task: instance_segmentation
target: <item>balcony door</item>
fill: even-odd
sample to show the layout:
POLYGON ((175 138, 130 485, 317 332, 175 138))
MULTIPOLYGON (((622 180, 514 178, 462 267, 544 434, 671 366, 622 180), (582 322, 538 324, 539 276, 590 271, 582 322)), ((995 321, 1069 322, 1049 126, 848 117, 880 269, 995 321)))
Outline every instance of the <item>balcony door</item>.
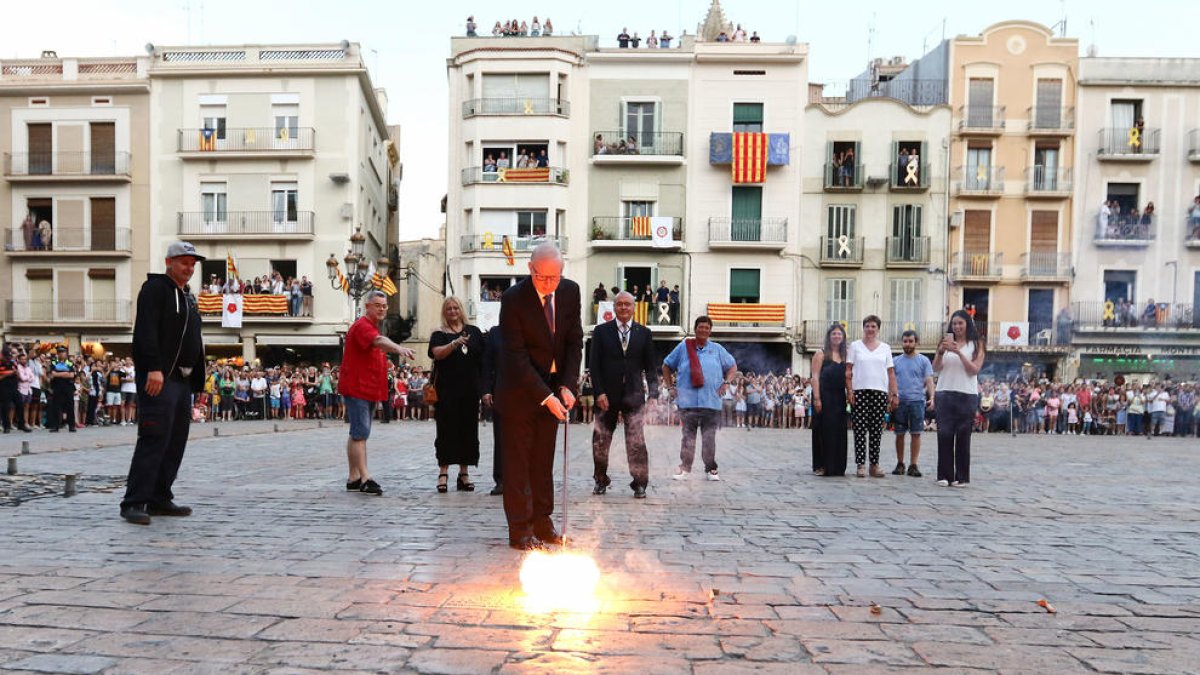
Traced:
POLYGON ((1027 315, 1029 323, 1028 333, 1030 344, 1043 345, 1051 344, 1050 331, 1054 315, 1054 289, 1030 289, 1028 293, 1027 308, 1027 315))
POLYGON ((110 197, 91 198, 90 202, 91 212, 91 251, 115 251, 116 247, 115 199, 110 197))
POLYGON ((849 278, 842 278, 838 279, 828 279, 826 283, 826 317, 829 322, 840 322, 847 326, 855 324, 858 320, 856 310, 855 279, 849 278))
POLYGON ((1117 303, 1124 299, 1132 303, 1135 299, 1136 283, 1136 272, 1124 270, 1110 270, 1104 272, 1104 300, 1117 303))
POLYGON ((911 324, 915 331, 922 317, 922 288, 925 280, 918 278, 899 278, 890 280, 889 313, 893 328, 884 338, 889 341, 898 342, 902 333, 911 324))
POLYGON ((640 154, 656 154, 654 150, 657 138, 657 104, 652 101, 632 102, 624 102, 623 126, 621 130, 622 138, 627 139, 632 138, 637 145, 640 154))
POLYGON ((922 205, 897 205, 893 207, 893 223, 892 232, 893 242, 890 252, 893 260, 902 261, 919 261, 923 259, 921 247, 922 236, 922 205))
POLYGON ((971 190, 988 190, 991 182, 991 166, 992 148, 988 146, 981 146, 969 147, 967 151, 966 173, 965 180, 967 188, 971 190))
POLYGON ((1049 191, 1054 191, 1058 189, 1059 155, 1060 151, 1057 144, 1039 144, 1035 147, 1034 170, 1034 185, 1036 190, 1049 191))
POLYGON ((979 128, 991 128, 994 124, 993 106, 994 96, 994 81, 990 78, 970 78, 968 85, 968 106, 967 110, 968 126, 979 128))
POLYGON ((111 122, 91 122, 90 127, 90 172, 94 175, 113 175, 116 171, 115 136, 115 124, 111 122))
POLYGON ((851 257, 850 253, 854 250, 856 206, 852 205, 828 205, 827 210, 826 239, 823 257, 828 260, 851 257), (844 240, 845 246, 841 245, 844 240))
POLYGON ((1038 79, 1036 85, 1035 129, 1058 129, 1062 124, 1062 97, 1063 81, 1059 79, 1038 79))
POLYGON ((730 241, 761 241, 762 197, 762 186, 734 186, 732 190, 732 199, 730 241))
POLYGON ((272 185, 272 219, 273 231, 283 233, 296 232, 298 221, 298 189, 296 184, 286 184, 278 183, 272 185))
POLYGON ((52 125, 48 123, 27 124, 28 138, 28 174, 33 175, 51 175, 53 168, 53 152, 52 125))
POLYGON ((1031 230, 1029 250, 1029 269, 1035 276, 1047 276, 1056 275, 1058 270, 1058 211, 1032 211, 1031 218, 1031 230))
POLYGON ((204 233, 226 233, 228 229, 227 194, 224 185, 210 184, 203 186, 201 196, 201 215, 204 233))

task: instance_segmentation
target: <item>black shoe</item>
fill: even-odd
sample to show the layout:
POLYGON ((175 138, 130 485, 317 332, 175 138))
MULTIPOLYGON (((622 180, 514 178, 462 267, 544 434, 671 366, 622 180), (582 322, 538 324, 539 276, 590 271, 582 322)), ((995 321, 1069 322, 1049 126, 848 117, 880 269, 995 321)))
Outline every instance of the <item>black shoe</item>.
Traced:
POLYGON ((541 541, 531 535, 526 535, 515 539, 510 537, 509 542, 509 546, 514 549, 521 550, 538 550, 544 548, 541 541))
POLYGON ((9 434, 11 433, 11 429, 9 428, 5 428, 3 431, 4 434, 9 434))
POLYGON ((444 493, 448 492, 448 473, 441 473, 438 477, 436 488, 438 493, 444 493))
POLYGON ((354 479, 356 480, 346 482, 346 491, 361 491, 362 483, 361 479, 354 479))
POLYGON ((892 475, 896 475, 900 476, 905 474, 905 464, 902 462, 898 462, 896 466, 892 472, 891 471, 892 475))
POLYGON ((70 433, 75 433, 77 432, 77 428, 73 426, 72 426, 68 428, 68 429, 70 433))
POLYGON ((551 526, 545 528, 535 529, 534 534, 536 538, 545 544, 554 545, 563 545, 563 537, 551 526))
POLYGON ((57 433, 59 432, 59 428, 52 428, 47 430, 52 433, 57 433))
POLYGON ((456 491, 474 491, 475 487, 474 483, 470 481, 467 474, 460 473, 457 477, 456 482, 456 491))
POLYGON ((120 512, 121 517, 128 522, 140 525, 151 525, 151 520, 150 516, 145 505, 129 505, 127 506, 122 506, 120 512))
POLYGON ((178 505, 171 501, 163 503, 153 503, 149 504, 146 510, 150 515, 157 516, 166 516, 183 517, 190 516, 193 511, 191 507, 178 505))
POLYGON ((922 477, 923 474, 921 473, 916 464, 911 464, 907 471, 907 475, 911 477, 922 477))
POLYGON ((383 493, 380 485, 372 479, 368 479, 361 485, 360 492, 368 494, 379 495, 383 493))
POLYGON ((596 479, 594 486, 593 493, 595 495, 602 495, 606 494, 608 483, 596 479))
POLYGON ((498 483, 490 490, 489 495, 494 496, 501 496, 503 493, 503 485, 498 483))
POLYGON ((646 487, 642 485, 638 485, 633 487, 633 497, 636 499, 645 499, 647 495, 646 492, 646 487))
POLYGON ((20 430, 26 433, 32 433, 32 428, 28 426, 23 426, 20 430))

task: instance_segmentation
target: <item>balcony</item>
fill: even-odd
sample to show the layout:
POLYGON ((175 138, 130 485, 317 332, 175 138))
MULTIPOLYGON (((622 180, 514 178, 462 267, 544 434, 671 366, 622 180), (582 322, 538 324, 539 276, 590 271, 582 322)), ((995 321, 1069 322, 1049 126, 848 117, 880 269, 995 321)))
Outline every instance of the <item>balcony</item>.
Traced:
POLYGON ((773 334, 781 334, 785 329, 787 305, 783 304, 745 303, 707 303, 706 312, 714 324, 713 331, 720 333, 745 333, 749 332, 773 334))
POLYGON ((823 187, 825 192, 861 192, 863 188, 863 166, 857 163, 851 167, 840 167, 832 163, 825 163, 823 173, 823 187))
POLYGON ((1025 169, 1025 193, 1028 198, 1036 198, 1059 199, 1072 197, 1072 170, 1068 168, 1052 168, 1036 165, 1025 169))
POLYGON ((1097 160, 1105 161, 1148 162, 1158 158, 1160 151, 1160 130, 1148 128, 1139 130, 1131 128, 1107 128, 1099 131, 1099 147, 1097 151, 1097 160))
POLYGON ((1200 162, 1200 129, 1192 129, 1188 135, 1188 160, 1191 162, 1200 162))
MULTIPOLYGON (((639 323, 648 327, 653 332, 676 332, 681 328, 680 318, 681 302, 667 303, 640 301, 634 303, 634 312, 633 319, 639 323)), ((602 323, 607 320, 599 314, 599 304, 591 304, 591 325, 602 323)))
POLYGON ((274 239, 311 238, 314 234, 314 211, 301 211, 290 214, 276 211, 240 211, 214 214, 210 212, 177 212, 177 235, 194 239, 211 239, 255 237, 262 236, 274 239))
POLYGON ((625 164, 666 164, 679 165, 684 163, 684 136, 682 132, 658 132, 637 134, 617 131, 597 131, 592 134, 593 142, 592 162, 596 164, 620 165, 625 164))
POLYGON ((464 118, 486 115, 524 116, 543 115, 569 117, 570 113, 570 105, 567 100, 555 98, 518 98, 481 98, 464 101, 462 105, 462 113, 464 118))
MULTIPOLYGON (((945 333, 946 323, 938 321, 884 321, 879 330, 879 339, 887 343, 895 349, 899 349, 903 333, 907 330, 914 330, 917 334, 918 340, 917 349, 923 351, 935 350, 945 333)), ((826 332, 834 322, 833 320, 808 320, 803 322, 803 343, 808 351, 814 351, 823 347, 826 332)), ((862 338, 862 323, 856 319, 847 322, 844 327, 849 341, 862 338)))
POLYGON ((1194 216, 1187 218, 1184 236, 1185 240, 1185 246, 1189 248, 1200 248, 1200 210, 1194 216))
POLYGON ((1034 251, 1021 254, 1021 272, 1022 280, 1028 282, 1069 282, 1073 275, 1070 253, 1053 251, 1045 252, 1034 251))
POLYGON ((1072 135, 1074 131, 1075 108, 1071 107, 1034 106, 1027 110, 1028 120, 1027 132, 1030 136, 1051 137, 1064 137, 1072 135))
POLYGON ((947 103, 948 89, 946 79, 896 79, 888 81, 873 81, 864 78, 838 83, 827 83, 823 85, 809 85, 809 103, 818 104, 830 110, 842 109, 860 100, 882 98, 894 99, 912 106, 929 106, 947 103))
POLYGON ((50 301, 11 300, 7 302, 7 315, 9 324, 40 325, 56 325, 61 329, 63 325, 74 326, 86 325, 90 327, 110 326, 129 327, 132 322, 132 302, 128 300, 84 300, 60 298, 50 301))
MULTIPOLYGON (((310 324, 315 320, 312 316, 294 316, 289 313, 288 295, 260 294, 243 295, 243 323, 310 324)), ((207 293, 200 293, 197 298, 198 309, 203 322, 216 323, 222 322, 223 308, 223 295, 207 293)))
POLYGON ((787 242, 787 217, 765 218, 746 218, 712 217, 709 220, 709 247, 714 248, 783 249, 787 242))
POLYGON ((67 182, 74 181, 97 182, 127 182, 131 181, 130 152, 99 153, 95 152, 42 152, 38 153, 4 153, 4 173, 9 182, 67 182))
POLYGON ((999 166, 987 166, 965 167, 960 166, 954 170, 959 179, 955 183, 955 194, 961 197, 975 197, 992 198, 1002 196, 1005 188, 1005 167, 999 166))
POLYGON ((890 268, 926 268, 930 262, 930 236, 922 237, 886 237, 886 266, 890 268))
POLYGON ((1002 275, 1002 253, 980 252, 965 252, 958 254, 952 264, 950 272, 951 278, 955 281, 998 282, 1002 275))
POLYGON ((1122 215, 1114 216, 1105 211, 1098 213, 1096 221, 1096 229, 1093 242, 1100 247, 1147 247, 1156 239, 1156 219, 1155 215, 1143 216, 1122 215))
POLYGON ((1072 307, 1073 326, 1076 332, 1094 332, 1098 331, 1129 334, 1131 339, 1144 338, 1147 330, 1164 331, 1187 331, 1200 334, 1200 313, 1196 312, 1195 306, 1189 303, 1155 303, 1151 308, 1148 300, 1144 302, 1125 303, 1114 301, 1074 303, 1072 307))
POLYGON ((467 167, 461 171, 462 186, 481 184, 546 184, 567 185, 569 181, 569 170, 557 167, 501 168, 494 171, 484 171, 482 167, 467 167))
POLYGON ((49 243, 42 240, 36 229, 11 228, 4 244, 7 255, 21 257, 61 257, 65 255, 84 257, 126 257, 131 255, 131 228, 125 227, 109 229, 56 227, 51 230, 49 243))
POLYGON ((1071 335, 1069 330, 1061 331, 1051 318, 1037 318, 1031 317, 1029 322, 997 322, 977 323, 977 328, 989 351, 1022 352, 1020 351, 1067 353, 1070 348, 1071 335))
POLYGON ((221 131, 206 129, 178 129, 178 151, 185 159, 211 159, 219 157, 312 157, 315 149, 315 130, 310 127, 284 127, 278 128, 267 127, 263 128, 228 128, 221 131))
POLYGON ((831 237, 821 236, 820 243, 819 260, 822 267, 861 267, 863 262, 864 238, 843 235, 838 237, 831 237))
MULTIPOLYGON (((462 235, 460 239, 461 253, 493 253, 499 255, 503 254, 503 241, 506 236, 486 233, 482 235, 462 235)), ((517 235, 509 237, 514 253, 527 253, 540 244, 546 242, 556 243, 562 253, 566 254, 568 249, 568 238, 542 235, 517 235)))
POLYGON ((963 106, 958 109, 959 120, 958 129, 959 133, 964 135, 987 136, 998 136, 1004 133, 1005 127, 1006 108, 1001 106, 977 107, 963 106))
POLYGON ((928 190, 930 186, 930 172, 928 162, 920 162, 914 167, 911 163, 902 166, 895 163, 889 165, 889 189, 893 192, 923 192, 928 190))
POLYGON ((656 246, 653 242, 653 229, 656 223, 649 217, 594 217, 592 221, 591 242, 593 249, 649 249, 653 248, 678 250, 682 245, 682 219, 677 217, 655 217, 670 221, 669 245, 665 246, 656 246))

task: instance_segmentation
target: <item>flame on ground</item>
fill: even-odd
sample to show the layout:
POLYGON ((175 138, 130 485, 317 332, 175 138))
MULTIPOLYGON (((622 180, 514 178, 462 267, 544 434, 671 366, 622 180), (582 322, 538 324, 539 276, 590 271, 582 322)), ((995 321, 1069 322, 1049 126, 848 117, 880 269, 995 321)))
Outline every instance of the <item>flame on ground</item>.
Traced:
POLYGON ((525 595, 526 609, 531 612, 543 613, 553 611, 592 613, 598 609, 599 602, 596 596, 596 590, 600 577, 600 571, 594 560, 585 554, 568 552, 549 553, 534 550, 524 559, 519 576, 525 595))

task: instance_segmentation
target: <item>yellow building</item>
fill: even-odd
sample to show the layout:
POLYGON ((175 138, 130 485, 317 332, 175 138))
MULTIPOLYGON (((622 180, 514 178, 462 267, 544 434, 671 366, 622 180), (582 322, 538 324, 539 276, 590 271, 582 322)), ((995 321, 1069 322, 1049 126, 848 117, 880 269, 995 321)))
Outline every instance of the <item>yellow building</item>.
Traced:
POLYGON ((1075 103, 1078 60, 1078 40, 1055 36, 1049 28, 1028 21, 1006 21, 990 26, 977 36, 959 36, 950 41, 948 79, 953 116, 950 155, 949 310, 966 306, 987 333, 994 363, 1031 364, 1052 373, 1066 355, 1068 335, 1057 336, 1054 318, 1068 303, 1073 273, 1071 243, 1075 103))

